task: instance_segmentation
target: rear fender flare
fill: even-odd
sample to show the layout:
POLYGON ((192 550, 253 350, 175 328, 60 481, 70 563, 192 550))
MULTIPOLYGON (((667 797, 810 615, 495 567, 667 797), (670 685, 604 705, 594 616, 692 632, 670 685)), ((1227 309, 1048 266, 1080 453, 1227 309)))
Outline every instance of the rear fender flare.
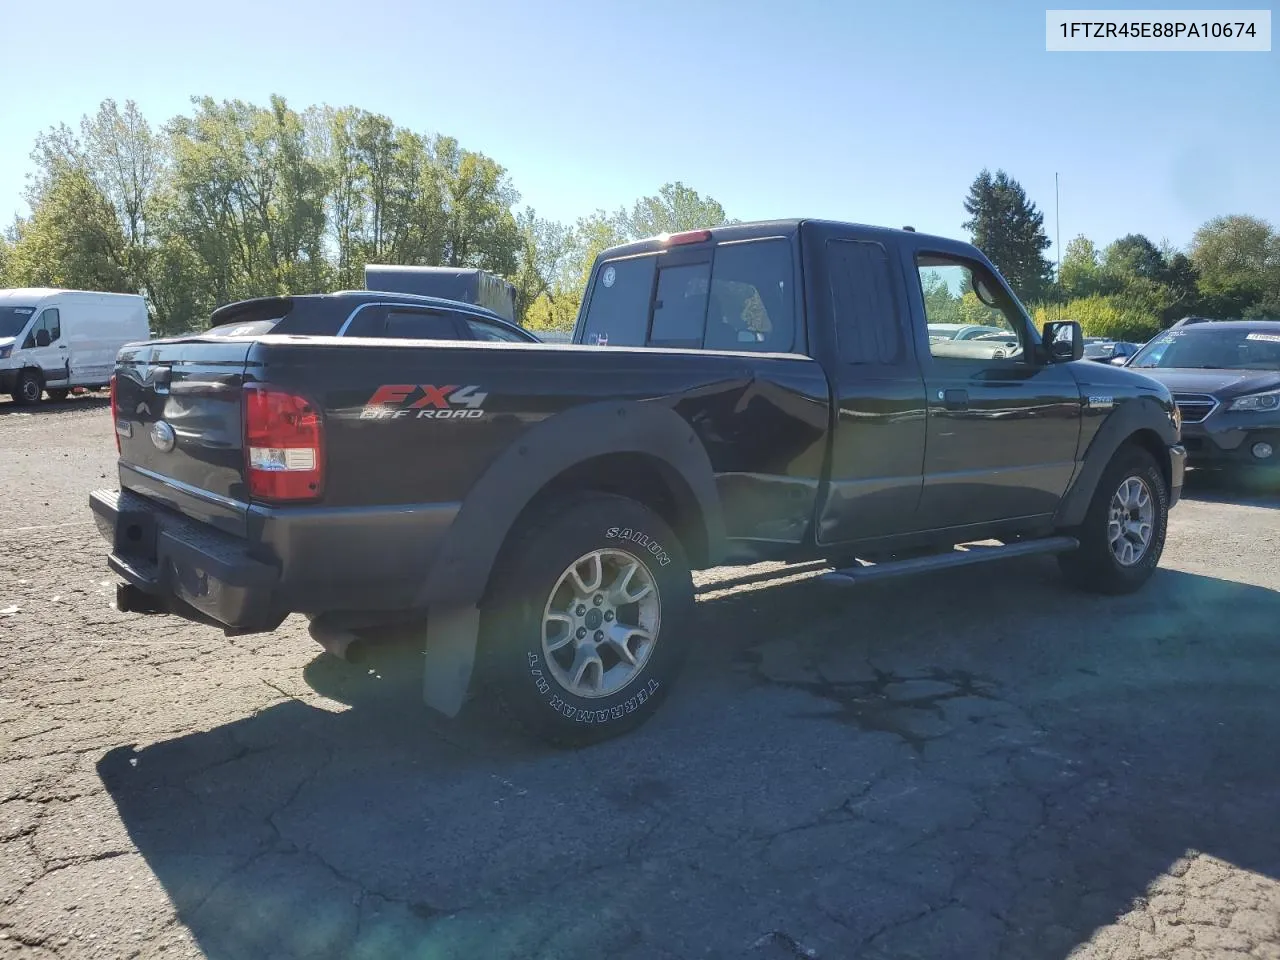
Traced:
MULTIPOLYGON (((1102 474, 1120 447, 1145 429, 1157 434, 1167 447, 1177 442, 1173 425, 1168 415, 1154 397, 1141 396, 1124 402, 1111 412, 1095 434, 1083 457, 1081 465, 1071 486, 1064 497, 1055 518, 1055 525, 1060 528, 1077 527, 1083 521, 1102 474)), ((1160 464, 1161 470, 1167 472, 1169 466, 1168 462, 1160 464)))
POLYGON ((532 427, 494 461, 470 491, 440 545, 418 599, 420 608, 446 600, 451 605, 476 605, 482 600, 492 571, 510 531, 530 502, 556 477, 576 465, 607 454, 646 454, 659 460, 681 477, 697 502, 711 562, 723 555, 725 531, 712 465, 694 429, 670 408, 651 403, 610 401, 579 406, 553 416, 532 427))

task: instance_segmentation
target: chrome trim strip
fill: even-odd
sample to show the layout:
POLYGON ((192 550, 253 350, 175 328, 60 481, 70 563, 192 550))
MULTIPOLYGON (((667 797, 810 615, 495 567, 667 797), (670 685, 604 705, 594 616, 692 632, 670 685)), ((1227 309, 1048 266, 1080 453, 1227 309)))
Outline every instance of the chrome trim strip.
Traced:
POLYGON ((195 498, 235 510, 242 510, 248 507, 247 503, 239 501, 202 489, 130 463, 125 465, 128 469, 165 486, 172 488, 195 498))
POLYGON ((1173 397, 1175 404, 1179 407, 1183 423, 1197 424, 1203 422, 1216 411, 1221 404, 1217 398, 1211 395, 1195 393, 1174 393, 1173 397), (1183 404, 1197 408, 1208 407, 1207 411, 1197 419, 1189 419, 1182 409, 1183 404))

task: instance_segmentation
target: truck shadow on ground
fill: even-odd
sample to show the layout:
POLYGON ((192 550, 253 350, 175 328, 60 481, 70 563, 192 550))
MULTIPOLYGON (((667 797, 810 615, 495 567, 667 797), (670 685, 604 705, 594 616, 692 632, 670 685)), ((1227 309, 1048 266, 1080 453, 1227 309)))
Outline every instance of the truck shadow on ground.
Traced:
MULTIPOLYGON (((412 650, 383 650, 383 661, 357 670, 323 655, 308 668, 307 680, 327 701, 287 700, 227 726, 147 747, 112 750, 98 768, 131 837, 205 955, 218 960, 247 957, 1062 957, 1092 937, 1165 937, 1152 915, 1163 895, 1193 905, 1211 882, 1219 902, 1232 896, 1220 860, 1250 872, 1260 897, 1280 878, 1280 750, 1277 746, 1280 595, 1257 587, 1163 570, 1140 596, 1115 599, 1081 597, 1058 585, 1051 562, 979 567, 837 595, 808 579, 768 588, 748 577, 727 595, 705 590, 698 618, 699 647, 680 686, 650 725, 627 737, 574 753, 535 747, 509 735, 484 704, 472 704, 456 722, 434 720, 417 703, 412 650)), ((1184 924, 1169 942, 1190 945, 1201 933, 1184 924)))

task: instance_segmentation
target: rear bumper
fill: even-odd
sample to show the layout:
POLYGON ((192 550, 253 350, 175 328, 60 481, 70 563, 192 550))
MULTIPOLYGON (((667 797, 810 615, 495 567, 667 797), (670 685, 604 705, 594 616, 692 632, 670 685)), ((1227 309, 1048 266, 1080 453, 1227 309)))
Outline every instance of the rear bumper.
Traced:
POLYGON ((279 610, 273 600, 280 578, 279 566, 252 555, 249 543, 160 507, 143 497, 125 490, 93 492, 89 502, 99 531, 112 547, 108 560, 109 567, 131 586, 154 600, 153 608, 201 620, 213 621, 234 632, 259 632, 276 628, 289 611, 279 610))
POLYGON ((422 597, 421 591, 441 540, 456 515, 458 504, 346 508, 318 507, 268 508, 256 505, 246 507, 245 536, 190 516, 169 497, 162 498, 128 489, 92 492, 89 502, 99 531, 111 548, 107 563, 138 595, 125 590, 116 605, 141 612, 167 612, 220 626, 233 633, 272 631, 289 614, 345 613, 374 622, 413 612, 416 604, 447 598, 422 597))

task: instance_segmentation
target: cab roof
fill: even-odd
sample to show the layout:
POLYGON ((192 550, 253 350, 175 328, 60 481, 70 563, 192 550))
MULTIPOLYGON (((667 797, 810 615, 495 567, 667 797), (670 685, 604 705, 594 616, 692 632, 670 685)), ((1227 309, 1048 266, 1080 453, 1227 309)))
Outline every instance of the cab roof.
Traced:
POLYGON ((807 225, 822 225, 844 229, 870 240, 890 240, 899 241, 905 237, 912 238, 913 243, 942 253, 966 253, 974 249, 967 242, 940 236, 920 233, 911 228, 895 228, 815 218, 788 218, 731 223, 701 231, 686 231, 680 234, 655 236, 614 246, 603 251, 597 259, 611 259, 660 250, 668 246, 671 238, 678 238, 688 234, 705 233, 710 236, 695 242, 711 242, 718 243, 775 236, 788 237, 796 235, 807 225))

